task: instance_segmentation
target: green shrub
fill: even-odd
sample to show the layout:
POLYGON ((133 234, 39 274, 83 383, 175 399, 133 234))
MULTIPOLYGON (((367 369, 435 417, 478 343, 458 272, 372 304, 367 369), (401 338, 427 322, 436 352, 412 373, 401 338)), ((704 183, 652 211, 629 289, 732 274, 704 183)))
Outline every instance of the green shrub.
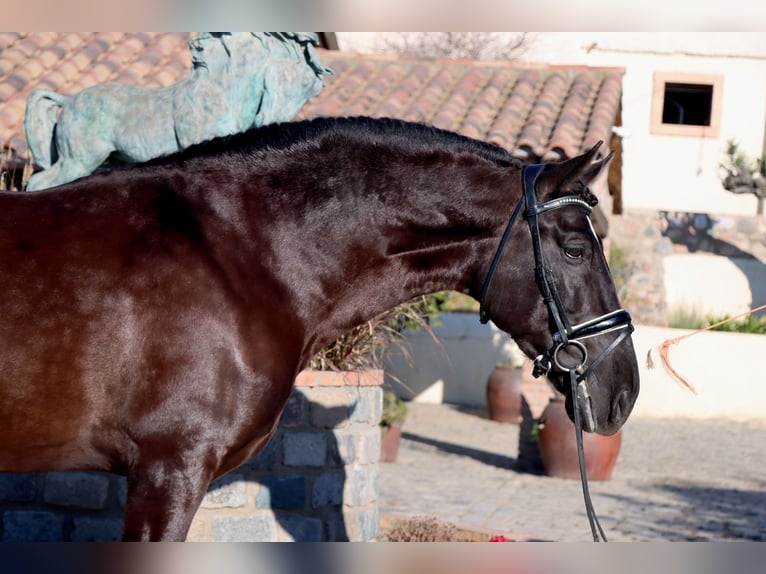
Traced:
POLYGON ((680 304, 669 308, 667 312, 667 318, 668 326, 672 328, 687 329, 701 329, 711 324, 705 318, 704 314, 698 306, 689 304, 680 304))
MULTIPOLYGON (((756 334, 766 334, 766 317, 763 316, 757 317, 753 315, 749 315, 742 319, 728 322, 713 328, 712 330, 728 332, 734 332, 756 334)), ((723 316, 719 318, 710 318, 707 324, 712 325, 727 319, 729 317, 723 316)))
MULTIPOLYGON (((724 321, 730 317, 726 315, 716 316, 705 316, 697 306, 686 305, 677 305, 668 310, 668 327, 694 330, 703 329, 724 321)), ((766 316, 759 316, 749 315, 741 319, 724 323, 710 329, 715 331, 757 334, 766 334, 766 316)))
POLYGON ((627 288, 628 290, 628 281, 635 270, 635 265, 629 258, 627 250, 618 244, 612 243, 609 249, 609 260, 608 262, 610 273, 612 277, 619 300, 624 304, 628 297, 627 288))
POLYGON ((434 303, 439 312, 455 312, 478 313, 479 309, 479 303, 475 299, 468 295, 453 291, 444 291, 428 296, 434 299, 434 303))
POLYGON ((408 409, 405 401, 396 396, 392 391, 387 390, 383 392, 383 402, 382 415, 380 425, 383 426, 390 426, 391 424, 396 422, 403 423, 406 418, 408 409))

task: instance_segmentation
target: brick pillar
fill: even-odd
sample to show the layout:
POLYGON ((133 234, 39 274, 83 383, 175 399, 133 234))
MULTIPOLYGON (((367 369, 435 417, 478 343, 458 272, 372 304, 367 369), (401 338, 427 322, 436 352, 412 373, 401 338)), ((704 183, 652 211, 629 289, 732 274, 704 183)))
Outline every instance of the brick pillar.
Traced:
POLYGON ((193 522, 189 541, 370 541, 376 537, 378 528, 378 464, 380 456, 380 420, 382 412, 383 371, 348 373, 306 371, 300 374, 281 419, 278 431, 260 455, 212 486, 193 522))

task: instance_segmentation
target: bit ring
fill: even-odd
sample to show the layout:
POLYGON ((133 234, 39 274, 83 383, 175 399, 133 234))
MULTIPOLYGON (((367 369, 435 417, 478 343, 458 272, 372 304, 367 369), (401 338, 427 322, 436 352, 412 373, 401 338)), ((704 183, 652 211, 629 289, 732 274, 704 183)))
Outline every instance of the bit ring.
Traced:
POLYGON ((552 355, 552 360, 557 368, 562 371, 577 371, 586 365, 588 355, 585 346, 580 342, 576 340, 572 340, 567 342, 557 345, 552 355), (559 353, 564 349, 571 346, 571 347, 575 347, 581 356, 580 362, 574 365, 568 366, 563 364, 563 363, 559 358, 559 353))

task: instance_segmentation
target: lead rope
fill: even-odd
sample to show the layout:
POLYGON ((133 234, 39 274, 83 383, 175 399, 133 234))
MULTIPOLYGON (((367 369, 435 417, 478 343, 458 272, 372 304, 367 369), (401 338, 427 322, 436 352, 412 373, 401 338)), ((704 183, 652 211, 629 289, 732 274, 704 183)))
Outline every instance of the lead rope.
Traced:
MULTIPOLYGON (((680 384, 695 394, 697 394, 695 387, 676 371, 671 365, 669 359, 669 352, 670 346, 674 345, 687 338, 736 320, 762 310, 766 309, 766 304, 760 306, 712 324, 679 337, 665 340, 659 347, 659 351, 663 366, 667 373, 680 384)), ((647 368, 652 369, 654 366, 651 356, 652 348, 647 353, 647 368)))
POLYGON ((578 406, 577 395, 577 390, 578 386, 576 369, 569 369, 573 405, 575 430, 579 465, 584 502, 594 542, 608 542, 607 538, 595 512, 590 495, 585 465, 582 431, 580 419, 580 410, 578 406))

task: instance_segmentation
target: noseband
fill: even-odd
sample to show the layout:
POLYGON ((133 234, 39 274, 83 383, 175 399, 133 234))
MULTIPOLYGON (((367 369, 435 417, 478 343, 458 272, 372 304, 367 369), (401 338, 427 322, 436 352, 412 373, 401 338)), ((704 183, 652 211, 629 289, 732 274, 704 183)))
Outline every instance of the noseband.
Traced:
POLYGON ((564 207, 576 207, 585 210, 588 215, 593 211, 588 203, 576 196, 566 196, 538 204, 535 193, 535 183, 545 164, 525 165, 522 172, 523 193, 504 232, 483 284, 480 296, 480 322, 485 323, 490 319, 485 304, 491 281, 509 237, 511 230, 523 207, 526 206, 524 215, 530 230, 535 261, 535 275, 537 284, 555 327, 552 331, 553 346, 534 360, 533 376, 538 377, 548 374, 552 367, 569 374, 571 387, 581 477, 586 508, 594 540, 599 542, 599 532, 605 542, 606 538, 593 509, 588 490, 584 461, 580 408, 585 409, 586 424, 591 430, 595 429, 586 379, 593 371, 633 330, 630 313, 623 309, 618 309, 580 324, 572 326, 560 299, 551 270, 543 255, 538 222, 539 215, 564 207), (589 365, 587 350, 581 340, 620 330, 618 337, 589 365), (566 349, 575 352, 579 362, 569 365, 561 354, 566 349))

